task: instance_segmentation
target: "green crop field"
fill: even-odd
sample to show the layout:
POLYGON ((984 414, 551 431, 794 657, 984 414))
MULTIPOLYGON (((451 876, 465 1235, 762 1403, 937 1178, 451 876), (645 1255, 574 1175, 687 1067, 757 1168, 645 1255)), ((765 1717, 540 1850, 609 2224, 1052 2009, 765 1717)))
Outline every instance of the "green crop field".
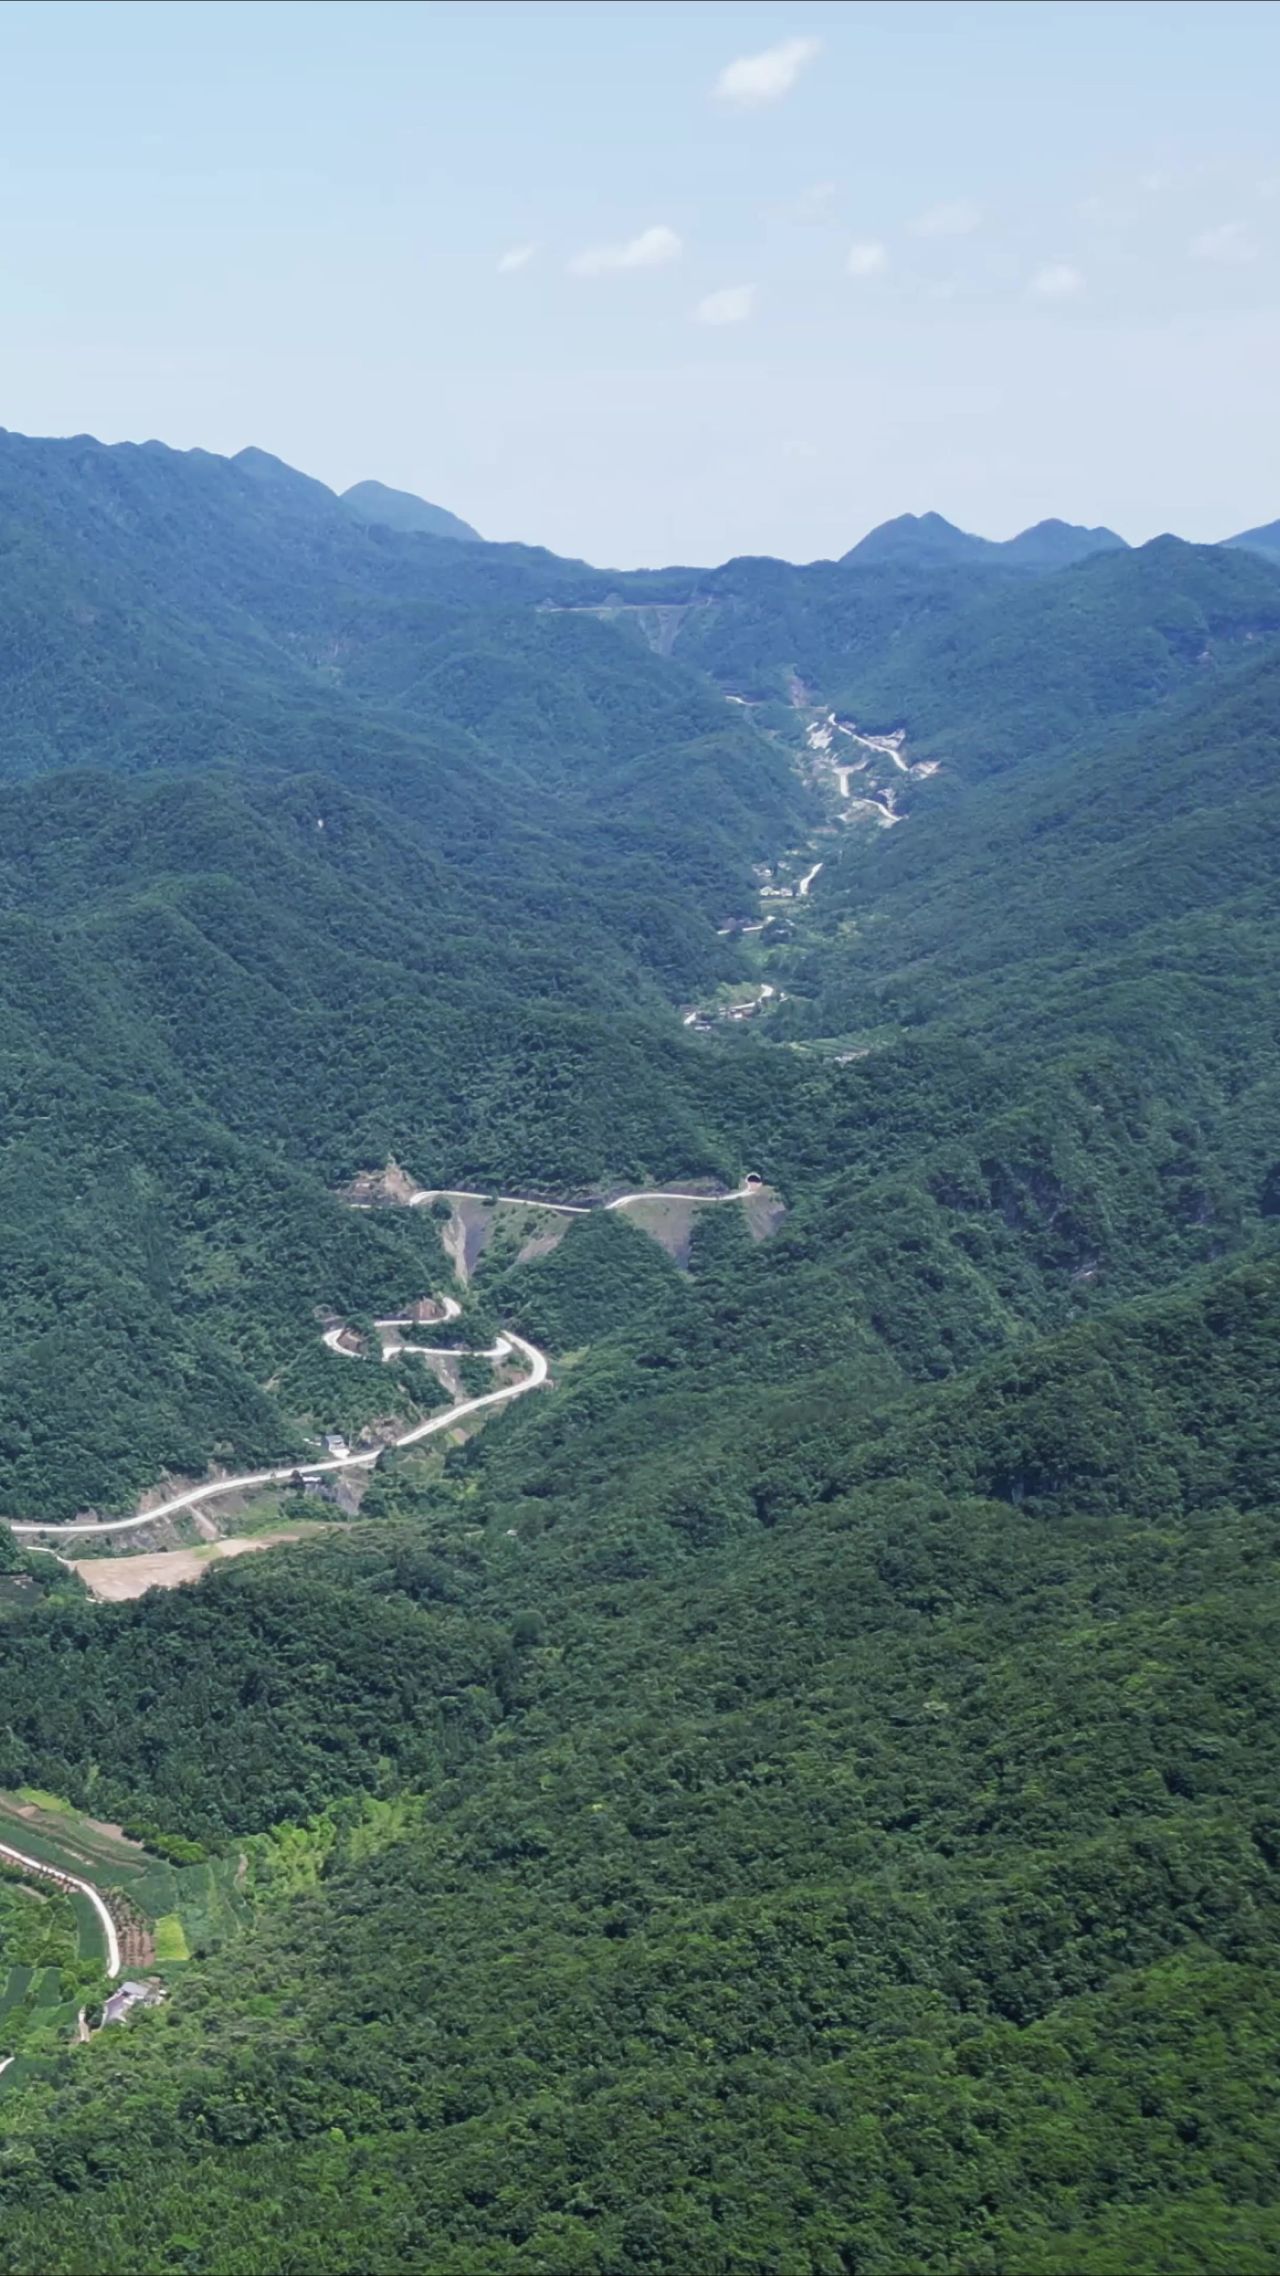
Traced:
POLYGON ((33 1969, 29 1964, 19 1964, 10 1968, 0 1990, 0 2036, 6 2018, 24 1999, 32 1981, 33 1969))
POLYGON ((27 1790, 19 1793, 0 1793, 0 1839, 39 1861, 102 1886, 126 1887, 146 1870, 150 1861, 144 1848, 50 1796, 27 1790))
POLYGON ((164 1914, 157 1918, 154 1925, 156 1959, 158 1964, 185 1962, 191 1956, 181 1917, 175 1914, 164 1914))
POLYGON ((7 1866, 0 1876, 0 2062, 0 2086, 8 2090, 14 2082, 17 2057, 53 2055, 74 2028, 79 2006, 101 1983, 102 1944, 98 1923, 85 1903, 93 1933, 89 1938, 74 1900, 51 1884, 24 1881, 19 1871, 7 1866))
POLYGON ((57 1814, 68 1813, 71 1806, 60 1798, 33 1787, 20 1787, 18 1791, 18 1800, 24 1805, 57 1814))
MULTIPOLYGON (((164 1971, 183 1968, 195 1950, 206 1950, 237 1930, 248 1907, 235 1884, 242 1878, 240 1854, 177 1867, 49 1793, 32 1788, 0 1795, 0 1840, 35 1860, 88 1881, 101 1892, 120 1891, 129 1912, 151 1924, 155 1957, 133 1965, 164 1971)), ((40 2075, 74 2034, 81 2007, 92 2007, 104 1992, 105 1937, 97 1912, 86 1893, 64 1890, 13 1865, 0 1865, 0 2084, 0 2093, 9 2094, 25 2079, 40 2075)))
MULTIPOLYGON (((218 1858, 191 1865, 172 1865, 131 1840, 53 1797, 29 1791, 0 1794, 0 1839, 41 1862, 84 1879, 102 1891, 118 1888, 153 1927, 156 1942, 155 1961, 159 1967, 185 1962, 193 1948, 219 1943, 238 1928, 247 1908, 235 1888, 237 1858, 218 1858)), ((102 1957, 101 1927, 88 1899, 73 1892, 68 1899, 76 1918, 81 1956, 102 1957)))

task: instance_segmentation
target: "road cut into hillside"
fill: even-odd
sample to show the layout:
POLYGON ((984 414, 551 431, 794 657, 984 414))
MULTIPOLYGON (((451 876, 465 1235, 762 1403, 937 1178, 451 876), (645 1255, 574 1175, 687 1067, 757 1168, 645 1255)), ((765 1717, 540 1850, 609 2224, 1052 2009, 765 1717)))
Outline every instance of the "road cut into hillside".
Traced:
POLYGON ((76 1520, 63 1524, 48 1521, 11 1523, 10 1530, 18 1536, 58 1540, 116 1535, 199 1506, 217 1498, 255 1488, 316 1478, 351 1469, 372 1469, 382 1452, 410 1446, 479 1412, 519 1397, 545 1383, 550 1372, 547 1356, 527 1340, 508 1330, 504 1339, 510 1351, 528 1363, 528 1372, 517 1381, 457 1404, 396 1436, 385 1446, 329 1456, 319 1461, 298 1461, 264 1470, 211 1480, 128 1517, 111 1520, 76 1520))
MULTIPOLYGON (((547 1356, 528 1340, 508 1328, 488 1352, 474 1355, 497 1361, 518 1358, 528 1369, 520 1378, 479 1396, 468 1398, 402 1432, 382 1446, 331 1454, 320 1460, 300 1460, 262 1470, 211 1479, 120 1519, 55 1521, 7 1521, 14 1535, 52 1545, 63 1540, 116 1536, 202 1506, 217 1499, 263 1487, 316 1479, 349 1470, 372 1469, 382 1453, 414 1445, 475 1415, 517 1399, 547 1383, 550 1370, 547 1356)), ((656 1191, 621 1195, 599 1206, 612 1211, 647 1202, 690 1201, 707 1204, 748 1198, 760 1190, 761 1180, 752 1173, 733 1191, 720 1194, 656 1191)), ((547 1202, 534 1197, 470 1194, 458 1189, 419 1189, 409 1195, 407 1205, 416 1208, 437 1199, 499 1200, 586 1216, 598 1205, 547 1202)), ((340 1324, 323 1331, 323 1342, 342 1356, 357 1356, 340 1345, 345 1328, 340 1324)), ((458 1300, 446 1296, 439 1299, 442 1322, 459 1316, 458 1300)), ((423 1324, 402 1315, 375 1322, 380 1327, 393 1328, 423 1324)), ((429 1356, 436 1347, 403 1345, 407 1351, 419 1348, 429 1356)))

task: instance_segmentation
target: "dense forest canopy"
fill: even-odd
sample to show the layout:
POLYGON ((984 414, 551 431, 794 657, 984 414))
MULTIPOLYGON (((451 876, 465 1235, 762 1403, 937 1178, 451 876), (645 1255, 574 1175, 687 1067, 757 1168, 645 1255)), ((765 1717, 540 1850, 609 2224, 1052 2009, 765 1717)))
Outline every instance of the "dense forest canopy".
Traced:
POLYGON ((839 563, 620 573, 366 520, 277 460, 0 438, 0 1219, 0 1514, 18 1522, 129 1508, 149 1485, 225 1462, 295 1460, 318 1424, 446 1394, 412 1364, 360 1369, 318 1339, 452 1287, 472 1351, 507 1326, 547 1352, 553 1381, 463 1442, 383 1457, 350 1524, 115 1605, 0 1528, 0 1790, 86 1810, 146 1843, 169 1998, 77 2046, 65 2019, 93 1991, 67 1904, 0 1877, 0 2265, 5 2271, 657 2276, 1184 2276, 1279 2267, 1276 1737, 1280 1159, 1277 934, 1280 574, 1261 554, 1051 527, 999 548, 917 523, 839 563), (804 725, 829 710, 906 733, 901 826, 841 820, 804 725), (348 1205, 350 1181, 392 1162, 410 1185, 473 1191, 475 1212, 348 1205), (764 933, 742 930, 763 877, 806 873, 764 933), (691 1019, 768 978, 760 1017, 691 1019), (670 1215, 599 1205, 675 1183, 670 1215), (496 1201, 509 1193, 578 1203, 571 1219, 496 1201))

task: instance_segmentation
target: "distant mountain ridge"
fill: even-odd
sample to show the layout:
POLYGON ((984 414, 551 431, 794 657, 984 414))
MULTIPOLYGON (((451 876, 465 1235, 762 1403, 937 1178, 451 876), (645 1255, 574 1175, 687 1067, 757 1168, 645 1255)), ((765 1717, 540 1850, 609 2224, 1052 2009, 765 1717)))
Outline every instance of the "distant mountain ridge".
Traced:
POLYGON ((1280 643, 1280 559, 1162 536, 1141 547, 1112 549, 1055 571, 1012 580, 977 577, 972 598, 903 630, 879 659, 859 659, 842 683, 829 665, 833 702, 871 724, 903 726, 916 753, 965 770, 972 779, 1020 765, 1040 753, 1068 751, 1081 736, 1096 736, 1103 725, 1169 702, 1194 682, 1244 659, 1247 649, 1280 643))
MULTIPOLYGON (((874 527, 838 560, 840 566, 938 569, 976 565, 1016 567, 1041 572, 1068 567, 1099 553, 1131 550, 1129 542, 1108 527, 1071 524, 1058 518, 1045 519, 1004 541, 992 540, 964 530, 932 510, 921 515, 904 513, 874 527)), ((1222 539, 1219 545, 1280 559, 1280 519, 1222 539)))
MULTIPOLYGON (((482 542, 475 528, 454 514, 409 492, 400 491, 373 480, 361 481, 341 494, 270 453, 251 445, 236 453, 229 463, 281 500, 288 498, 295 507, 332 511, 336 503, 360 523, 447 539, 482 542)), ((165 446, 150 443, 142 448, 163 453, 165 446)))
POLYGON ((1280 2276, 1280 1839, 1280 1547, 1273 1426, 1280 1390, 1280 559, 1166 537, 1067 559, 1083 533, 1050 523, 1001 548, 926 517, 926 553, 796 566, 763 558, 634 574, 376 524, 276 458, 0 436, 0 1777, 17 1844, 126 1884, 131 1930, 170 1989, 161 2016, 77 2045, 105 1988, 66 1899, 0 1884, 0 2276, 80 2276, 149 2270, 407 2276, 749 2276, 993 2276, 1280 2276), (290 1489, 200 1582, 92 1604, 82 1587, 130 1572, 25 1552, 8 1526, 134 1508, 155 1480, 305 1464, 339 1430, 370 1467, 355 1527, 290 1489), (538 1396, 430 1464, 378 1452, 389 1422, 428 1421, 528 1335, 554 1369, 538 1396), (379 1329, 455 1281, 457 1352, 382 1349, 379 1329), (650 1192, 649 1233, 602 1200, 650 1192), (558 1196, 560 1215, 468 1195, 558 1196), (390 1206, 402 1173, 437 1209, 390 1206))
POLYGON ((1225 546, 1259 553, 1275 560, 1280 560, 1280 519, 1269 524, 1257 526, 1220 542, 1225 546))
POLYGON ((1128 550, 1126 541, 1109 528, 1074 525, 1058 519, 1046 519, 1006 541, 990 540, 962 530, 934 511, 923 515, 903 514, 875 527, 841 558, 841 565, 873 566, 881 563, 902 566, 939 567, 970 563, 1003 564, 1037 570, 1064 567, 1102 551, 1128 550))
POLYGON ((392 488, 373 480, 364 480, 340 494, 343 505, 360 520, 402 531, 455 540, 480 542, 480 534, 474 527, 446 510, 411 493, 392 488))

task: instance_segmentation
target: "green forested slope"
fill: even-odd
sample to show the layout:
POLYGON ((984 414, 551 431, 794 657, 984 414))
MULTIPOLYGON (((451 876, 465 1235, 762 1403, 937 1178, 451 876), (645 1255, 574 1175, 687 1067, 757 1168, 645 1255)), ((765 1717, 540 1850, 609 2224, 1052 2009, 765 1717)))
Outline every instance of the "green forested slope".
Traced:
MULTIPOLYGON (((5 2267, 82 2267, 133 2268, 162 2267, 178 2241, 199 2269, 316 2268, 809 2268, 1110 2270, 1122 2248, 1138 2267, 1268 2269, 1276 2235, 1269 1959, 1275 1938, 1275 1515, 1265 1478, 1162 1499, 1159 1522, 1131 1513, 1124 1449, 1091 1513, 959 1498, 917 1482, 919 1415, 880 1438, 877 1485, 829 1484, 774 1519, 711 1544, 634 1513, 624 1477, 549 1537, 512 1549, 493 1511, 483 1547, 441 1518, 429 1552, 384 1518, 384 1531, 112 1614, 47 1615, 24 1629, 4 1711, 31 1724, 74 1638, 89 1718, 95 1685, 126 1674, 170 1734, 164 1777, 169 1825, 261 1824, 261 1761, 307 1763, 307 1722, 347 1734, 328 1768, 334 1794, 357 1775, 361 1729, 383 1732, 379 1782, 425 1781, 427 1820, 376 1856, 344 1863, 341 1837, 322 1883, 198 1972, 163 2016, 100 2048, 17 2110, 3 2162, 5 2267), (210 1712, 222 1737, 215 1757, 198 1735, 210 1712)), ((1201 1301, 1143 1315, 1147 1413, 1165 1434, 1226 1304, 1246 1335, 1200 1390, 1198 1420, 1230 1437, 1244 1408, 1266 1412, 1278 1320, 1274 1271, 1207 1288, 1201 1301)), ((1084 1420, 1099 1395, 1097 1337, 1043 1355, 1084 1420)), ((97 1743, 102 1799, 134 1780, 132 1722, 115 1718, 97 1743)), ((970 1391, 1015 1426, 1029 1393, 993 1378, 970 1391)), ((81 1777, 56 1747, 7 1766, 81 1777)))
POLYGON ((955 609, 936 626, 927 624, 832 691, 867 725, 905 726, 916 751, 937 756, 975 780, 1025 761, 1040 763, 1067 744, 1082 743, 1112 719, 1152 709, 1210 672, 1219 672, 1251 644, 1274 643, 1280 632, 1280 576, 1272 564, 1254 555, 1162 537, 1139 549, 1099 553, 1052 576, 1026 580, 955 609))
POLYGON ((718 1107, 702 1056, 683 1043, 666 990, 725 970, 726 948, 673 882, 658 908, 621 861, 593 888, 587 855, 526 834, 523 866, 469 880, 383 813, 319 778, 268 787, 204 778, 130 788, 70 775, 3 797, 0 866, 0 1081, 5 1101, 0 1183, 9 1267, 0 1341, 0 1508, 24 1519, 127 1498, 171 1467, 200 1470, 213 1453, 251 1461, 293 1450, 297 1435, 262 1386, 316 1336, 316 1308, 383 1310, 438 1283, 445 1267, 429 1220, 353 1217, 329 1190, 395 1154, 428 1183, 487 1181, 573 1191, 672 1174, 737 1172, 738 1113, 718 1107))
POLYGON ((1194 1165, 1214 1122, 1234 1161, 1230 1177, 1240 1203, 1258 1208, 1275 1155, 1277 1043, 1274 951, 1280 818, 1280 672, 1264 655, 1151 726, 1117 728, 1091 748, 972 791, 957 810, 914 815, 910 827, 833 859, 814 915, 820 939, 792 960, 783 1025, 791 1035, 836 1034, 902 1020, 921 1041, 951 1030, 1011 1058, 1023 1071, 1065 1055, 1107 1056, 1133 1085, 1156 1079, 1175 1112, 1170 1131, 1183 1155, 1187 1206, 1214 1216, 1226 1197, 1206 1164, 1194 1165))
POLYGON ((733 974, 737 954, 715 931, 749 864, 802 826, 806 800, 784 757, 702 682, 592 618, 540 614, 535 603, 574 567, 523 554, 466 570, 474 550, 362 528, 327 491, 259 453, 237 459, 0 437, 0 773, 34 778, 0 794, 0 1076, 6 1102, 0 1168, 12 1276, 0 1336, 0 1509, 21 1518, 121 1504, 164 1470, 291 1451, 297 1423, 265 1388, 314 1336, 316 1306, 378 1308, 441 1274, 430 1231, 351 1220, 327 1189, 396 1152, 430 1181, 534 1182, 553 1191, 736 1168, 741 1134, 717 1109, 680 1034, 672 1000, 733 974))
MULTIPOLYGON (((823 563, 797 568, 782 562, 747 558, 700 577, 675 638, 675 657, 705 668, 723 686, 751 700, 793 702, 797 679, 815 702, 842 699, 865 671, 882 669, 885 659, 929 628, 943 625, 981 594, 1003 593, 1017 581, 1011 570, 970 565, 888 563, 876 567, 823 563)), ((671 596, 683 601, 691 597, 683 585, 671 596)))
POLYGON ((284 2276, 286 2271, 735 2276, 1271 2276, 1280 2263, 1275 2090, 1278 1268, 1275 575, 1261 562, 1164 544, 1054 572, 737 564, 623 580, 533 553, 362 529, 324 491, 259 453, 225 461, 0 443, 0 589, 14 595, 0 672, 8 786, 0 797, 0 1201, 5 1239, 0 1504, 61 1514, 221 1453, 286 1449, 316 1394, 316 1306, 362 1313, 441 1283, 432 1215, 343 1209, 333 1189, 395 1154, 422 1183, 570 1193, 759 1171, 788 1211, 760 1244, 734 1204, 702 1214, 683 1270, 619 1214, 588 1216, 530 1263, 498 1244, 477 1270, 473 1322, 521 1324, 550 1350, 555 1382, 449 1453, 400 1453, 372 1478, 359 1525, 119 1607, 88 1602, 5 1550, 0 1785, 47 1788, 151 1837, 207 1846, 238 1905, 159 2010, 0 2080, 0 2269, 284 2276), (680 656, 760 697, 909 680, 958 754, 898 831, 820 840, 824 870, 778 948, 716 935, 760 861, 815 827, 782 746, 725 708, 680 656), (750 1033, 686 1037, 680 1000, 745 971, 752 956, 786 995, 750 1033), (644 608, 677 659, 649 653, 621 607, 644 608))

